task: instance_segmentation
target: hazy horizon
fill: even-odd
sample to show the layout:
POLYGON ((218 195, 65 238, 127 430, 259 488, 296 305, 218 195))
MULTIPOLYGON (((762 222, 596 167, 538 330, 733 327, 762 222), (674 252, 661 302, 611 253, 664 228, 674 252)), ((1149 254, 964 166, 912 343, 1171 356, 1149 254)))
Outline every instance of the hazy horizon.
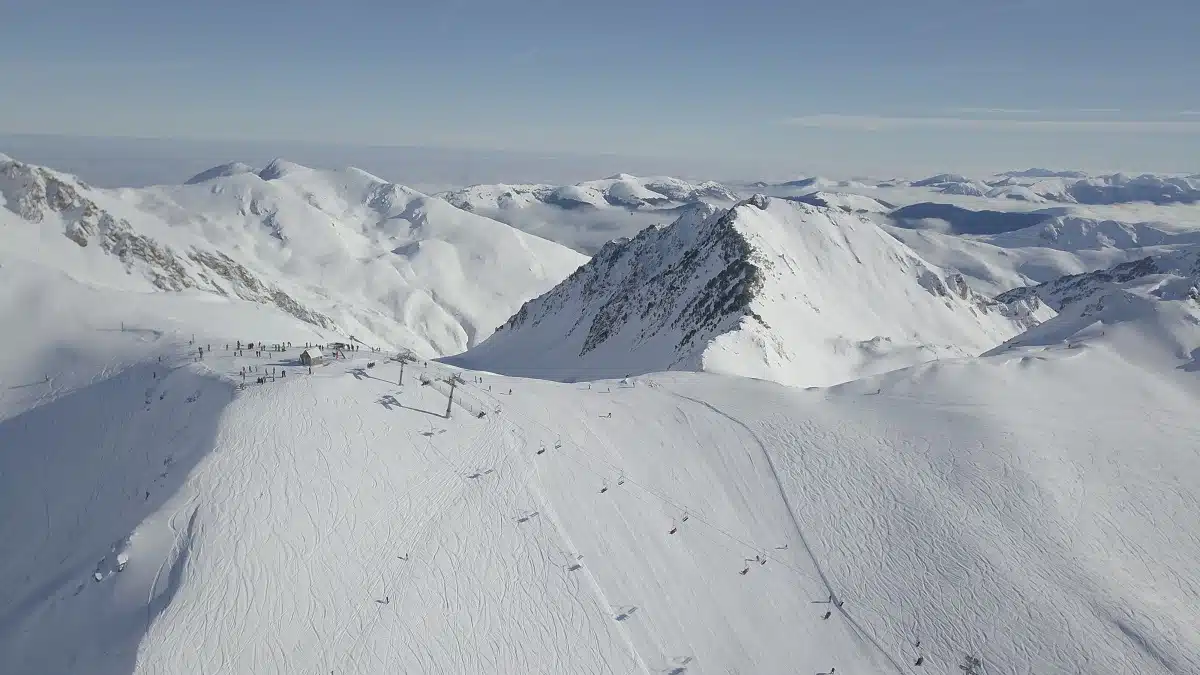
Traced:
POLYGON ((1184 0, 1149 0, 1132 12, 1114 0, 1015 1, 998 5, 929 0, 901 5, 869 0, 830 6, 697 2, 682 10, 672 5, 617 0, 600 7, 538 0, 498 3, 465 0, 418 7, 349 2, 319 7, 248 6, 223 0, 197 5, 120 0, 102 5, 68 0, 56 3, 7 2, 6 37, 0 43, 1 134, 109 138, 149 138, 196 148, 317 143, 330 148, 436 148, 441 153, 529 153, 589 158, 587 166, 610 166, 611 160, 716 178, 779 178, 804 174, 920 175, 943 170, 977 174, 1033 166, 1101 171, 1195 172, 1200 151, 1200 90, 1192 45, 1199 9, 1184 0))

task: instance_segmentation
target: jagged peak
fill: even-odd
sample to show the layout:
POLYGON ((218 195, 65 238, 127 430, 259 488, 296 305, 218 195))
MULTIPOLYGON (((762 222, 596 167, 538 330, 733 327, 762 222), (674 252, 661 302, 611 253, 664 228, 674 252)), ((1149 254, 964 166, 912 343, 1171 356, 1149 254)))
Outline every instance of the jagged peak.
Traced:
POLYGON ((529 302, 488 340, 462 358, 461 364, 482 363, 519 373, 531 357, 570 376, 585 372, 591 377, 671 369, 706 370, 770 379, 791 384, 828 384, 884 368, 900 367, 939 355, 968 356, 998 344, 1050 314, 1031 302, 1021 312, 973 292, 963 278, 928 263, 864 216, 756 194, 726 209, 711 209, 681 217, 669 226, 645 229, 632 238, 611 241, 571 277, 547 293, 529 302))

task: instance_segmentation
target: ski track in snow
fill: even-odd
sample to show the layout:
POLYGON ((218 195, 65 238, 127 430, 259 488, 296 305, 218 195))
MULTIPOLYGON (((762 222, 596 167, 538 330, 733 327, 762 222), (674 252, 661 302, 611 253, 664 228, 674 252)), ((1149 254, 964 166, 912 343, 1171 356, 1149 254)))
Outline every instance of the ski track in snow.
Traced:
MULTIPOLYGON (((212 449, 164 506, 160 523, 170 539, 153 561, 132 558, 133 571, 151 565, 141 597, 145 627, 137 645, 136 672, 691 673, 772 672, 905 673, 954 671, 963 652, 981 650, 992 673, 1070 673, 1083 662, 1058 636, 1042 641, 1032 629, 1011 640, 977 625, 966 631, 925 604, 940 582, 906 547, 885 551, 881 532, 922 526, 903 503, 898 510, 881 496, 852 505, 879 485, 872 469, 860 487, 833 482, 855 474, 839 469, 828 452, 886 442, 866 431, 755 412, 702 376, 665 374, 639 380, 629 387, 610 382, 579 386, 485 376, 489 384, 463 383, 450 419, 441 418, 447 387, 419 384, 418 377, 442 378, 456 371, 436 363, 409 365, 402 388, 395 385, 396 363, 360 355, 302 374, 246 387, 221 414, 212 449), (888 578, 896 556, 917 571, 915 576, 888 578), (924 668, 911 666, 921 638, 924 668), (374 371, 360 370, 366 358, 383 361, 374 371), (830 595, 846 605, 817 604, 830 595)), ((1156 617, 1119 619, 1112 640, 1128 640, 1141 655, 1120 662, 1174 675, 1188 672, 1187 637, 1173 633, 1174 610, 1165 607, 1156 617)), ((990 583, 962 590, 967 604, 1028 613, 1036 626, 1064 620, 1074 638, 1095 646, 1095 635, 1029 592, 1037 585, 997 591, 990 583)), ((999 479, 1019 487, 975 494, 970 511, 948 513, 987 532, 991 547, 1027 545, 990 521, 1023 498, 1020 474, 1008 465, 999 479)), ((946 417, 981 414, 987 407, 962 396, 943 401, 896 392, 870 392, 860 404, 921 406, 946 417)), ((1101 613, 1122 602, 1083 573, 1059 573, 1038 557, 1029 561, 1029 574, 1087 592, 1101 613)), ((155 382, 184 415, 164 430, 167 447, 185 441, 187 424, 212 424, 191 416, 193 401, 213 393, 166 385, 169 375, 155 382)), ((943 546, 941 576, 1011 574, 1003 556, 973 559, 943 546)), ((168 371, 231 378, 242 364, 278 361, 211 355, 202 363, 179 364, 190 350, 180 346, 168 371)), ((1088 527, 1086 483, 1069 485, 1066 527, 1088 527)), ((1129 538, 1129 549, 1148 557, 1144 542, 1129 538)), ((137 499, 141 488, 131 484, 123 489, 137 499)), ((159 462, 147 447, 141 462, 159 462)))

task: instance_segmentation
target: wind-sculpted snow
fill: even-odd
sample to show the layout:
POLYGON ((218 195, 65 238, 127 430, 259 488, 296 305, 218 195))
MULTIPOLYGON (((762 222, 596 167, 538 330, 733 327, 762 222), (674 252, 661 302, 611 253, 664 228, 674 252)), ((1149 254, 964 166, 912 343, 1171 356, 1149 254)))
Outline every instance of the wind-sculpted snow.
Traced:
POLYGON ((827 384, 944 355, 980 353, 1051 314, 1035 302, 1018 310, 993 302, 969 289, 961 276, 948 274, 926 263, 864 216, 759 196, 700 221, 688 217, 668 227, 648 229, 632 239, 610 243, 556 289, 526 304, 484 344, 453 360, 473 367, 548 377, 574 378, 680 369, 732 373, 796 384, 827 384))

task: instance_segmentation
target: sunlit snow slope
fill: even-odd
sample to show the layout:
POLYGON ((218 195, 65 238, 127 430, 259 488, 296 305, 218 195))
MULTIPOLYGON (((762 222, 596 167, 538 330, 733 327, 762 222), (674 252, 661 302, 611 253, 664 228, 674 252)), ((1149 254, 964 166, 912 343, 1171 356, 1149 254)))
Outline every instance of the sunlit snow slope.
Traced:
MULTIPOLYGON (((294 366, 296 350, 259 359, 218 352, 192 362, 189 345, 128 329, 95 336, 96 344, 145 350, 146 362, 113 370, 0 422, 0 543, 0 670, 6 673, 259 673, 263 672, 410 673, 951 673, 975 656, 987 673, 1193 673, 1199 666, 1200 505, 1195 490, 1200 428, 1189 422, 1200 390, 1188 369, 1149 371, 1103 337, 922 366, 828 390, 803 391, 721 375, 679 374, 575 385, 464 373, 450 419, 445 418, 448 370, 434 363, 400 365, 366 353, 306 372, 294 366), (287 368, 288 376, 236 391, 244 365, 287 368)), ((45 391, 33 380, 18 392, 45 391)))
POLYGON ((1020 312, 971 291, 962 277, 930 265, 864 215, 759 195, 726 211, 714 209, 682 218, 668 227, 647 229, 631 240, 611 243, 553 290, 529 302, 483 344, 453 360, 463 366, 525 376, 576 379, 672 370, 702 370, 804 385, 827 385, 940 357, 979 354, 1053 313, 1034 301, 1020 312))
POLYGON ((277 159, 257 173, 240 164, 217 167, 181 185, 117 190, 93 189, 73 176, 0 157, 0 249, 13 258, 56 269, 88 284, 143 293, 154 291, 208 293, 221 300, 275 306, 315 326, 407 348, 429 356, 457 353, 479 342, 526 300, 550 288, 587 259, 571 250, 355 169, 321 172, 277 159))

